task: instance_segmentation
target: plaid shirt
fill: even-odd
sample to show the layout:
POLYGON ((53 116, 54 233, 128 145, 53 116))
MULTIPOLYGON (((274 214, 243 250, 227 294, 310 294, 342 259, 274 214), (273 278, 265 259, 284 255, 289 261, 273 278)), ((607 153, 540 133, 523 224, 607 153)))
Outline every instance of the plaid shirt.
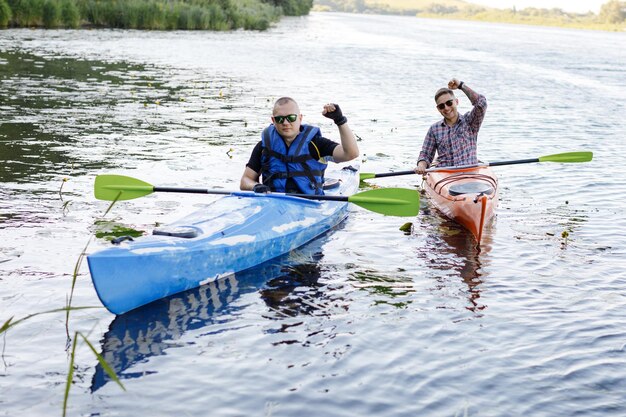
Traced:
POLYGON ((427 133, 419 156, 418 163, 423 160, 431 164, 437 151, 437 156, 438 166, 454 166, 476 164, 478 163, 477 154, 477 135, 485 115, 487 104, 486 98, 480 94, 476 94, 475 99, 472 103, 473 107, 471 111, 463 115, 459 115, 459 119, 455 125, 450 127, 446 124, 444 119, 432 125, 427 133))

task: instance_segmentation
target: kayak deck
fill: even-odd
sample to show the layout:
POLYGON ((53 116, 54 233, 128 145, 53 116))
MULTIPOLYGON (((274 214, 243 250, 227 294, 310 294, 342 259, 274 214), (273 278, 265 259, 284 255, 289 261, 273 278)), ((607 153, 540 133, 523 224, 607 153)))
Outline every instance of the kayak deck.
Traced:
POLYGON ((425 179, 425 189, 435 207, 447 217, 457 222, 470 231, 480 245, 484 226, 494 217, 499 198, 497 177, 488 166, 446 170, 444 169, 428 172, 425 179))
MULTIPOLYGON (((249 268, 297 248, 328 231, 344 220, 348 213, 348 202, 311 200, 279 194, 235 193, 216 200, 197 211, 163 228, 157 229, 155 234, 138 238, 92 254, 87 257, 93 283, 101 302, 112 313, 121 314, 155 300, 217 280, 223 277, 249 268)), ((327 191, 328 195, 351 195, 358 189, 358 170, 346 168, 328 173, 339 181, 339 186, 327 191)))

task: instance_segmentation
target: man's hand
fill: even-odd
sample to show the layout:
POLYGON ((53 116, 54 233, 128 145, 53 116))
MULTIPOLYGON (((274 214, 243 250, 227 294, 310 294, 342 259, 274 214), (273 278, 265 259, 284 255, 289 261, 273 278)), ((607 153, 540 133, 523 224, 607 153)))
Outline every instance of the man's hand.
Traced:
POLYGON ((428 166, 427 162, 425 161, 420 161, 414 171, 418 174, 424 175, 428 166))
POLYGON ((338 104, 330 103, 325 105, 322 114, 326 117, 332 119, 339 127, 347 122, 347 118, 343 115, 341 110, 338 104))
POLYGON ((458 80, 455 77, 448 82, 448 88, 453 90, 457 89, 461 87, 462 82, 458 80))
POLYGON ((260 183, 255 185, 254 184, 253 191, 256 193, 269 193, 271 190, 269 186, 260 183))

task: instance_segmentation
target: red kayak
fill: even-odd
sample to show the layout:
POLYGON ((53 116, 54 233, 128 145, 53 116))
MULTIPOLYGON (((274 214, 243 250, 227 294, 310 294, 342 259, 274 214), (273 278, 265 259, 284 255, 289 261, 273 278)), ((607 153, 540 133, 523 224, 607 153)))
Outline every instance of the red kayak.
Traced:
POLYGON ((475 167, 459 169, 450 169, 440 168, 427 172, 425 182, 425 189, 433 205, 445 215, 463 226, 473 234, 478 244, 480 244, 484 227, 494 216, 498 201, 498 184, 496 176, 488 166, 475 167))

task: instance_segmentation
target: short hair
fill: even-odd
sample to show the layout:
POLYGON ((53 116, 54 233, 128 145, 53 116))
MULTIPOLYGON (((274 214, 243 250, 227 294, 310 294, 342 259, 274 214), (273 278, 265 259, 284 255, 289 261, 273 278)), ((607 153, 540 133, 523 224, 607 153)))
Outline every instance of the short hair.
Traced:
POLYGON ((293 98, 289 97, 280 97, 274 104, 274 105, 273 109, 275 110, 277 106, 283 105, 289 103, 289 102, 293 102, 298 108, 299 110, 299 107, 297 103, 293 98))
POLYGON ((453 97, 455 97, 454 91, 448 88, 441 88, 436 92, 435 97, 435 101, 442 95, 446 94, 450 94, 453 97))

